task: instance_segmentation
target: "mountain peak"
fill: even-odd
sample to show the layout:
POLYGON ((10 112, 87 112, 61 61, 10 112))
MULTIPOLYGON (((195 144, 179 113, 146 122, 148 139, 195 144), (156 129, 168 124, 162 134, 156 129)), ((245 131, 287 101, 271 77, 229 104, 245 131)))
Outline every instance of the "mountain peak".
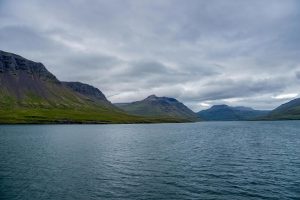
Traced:
POLYGON ((35 78, 45 81, 50 81, 59 83, 59 82, 55 76, 47 70, 45 66, 42 63, 38 62, 31 61, 20 56, 12 53, 5 52, 0 50, 0 74, 4 74, 8 76, 12 75, 17 76, 21 74, 27 75, 28 77, 35 78))
POLYGON ((155 95, 151 95, 149 96, 145 99, 142 101, 156 101, 160 102, 173 103, 178 103, 178 102, 175 98, 165 97, 159 97, 155 95))
POLYGON ((254 109, 250 107, 240 106, 233 107, 225 104, 221 104, 219 105, 214 105, 209 109, 228 109, 242 111, 253 111, 254 109))
POLYGON ((227 108, 231 107, 225 104, 221 104, 219 105, 214 105, 210 108, 213 109, 226 108, 227 108))
POLYGON ((151 95, 147 97, 147 98, 143 100, 130 103, 116 104, 118 107, 131 114, 143 116, 147 116, 156 117, 158 116, 163 117, 179 119, 189 121, 194 121, 198 120, 197 115, 182 103, 173 98, 165 97, 158 97, 155 95, 151 95))
POLYGON ((154 94, 153 94, 149 96, 144 100, 154 100, 159 98, 154 94))

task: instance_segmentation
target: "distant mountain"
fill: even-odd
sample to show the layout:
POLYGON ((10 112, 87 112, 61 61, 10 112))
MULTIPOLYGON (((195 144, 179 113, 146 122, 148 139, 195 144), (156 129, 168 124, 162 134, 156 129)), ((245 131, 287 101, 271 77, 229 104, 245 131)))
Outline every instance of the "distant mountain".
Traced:
POLYGON ((298 98, 281 105, 272 111, 267 117, 267 119, 276 120, 291 120, 300 119, 300 98, 298 98))
POLYGON ((255 110, 251 108, 247 107, 233 107, 226 105, 216 105, 206 110, 203 110, 197 113, 198 116, 204 120, 213 121, 230 121, 249 120, 253 119, 267 115, 270 111, 265 111, 255 110))
MULTIPOLYGON (((161 122, 161 119, 155 118, 145 118, 133 116, 128 114, 111 104, 100 90, 92 86, 77 82, 60 82, 53 74, 49 72, 43 64, 31 61, 16 54, 0 51, 0 123, 127 123, 140 122, 144 123, 153 122, 161 122)), ((162 121, 176 121, 172 119, 165 119, 162 121)))
POLYGON ((152 95, 143 100, 130 103, 122 103, 114 104, 118 107, 131 114, 142 116, 163 117, 168 117, 180 119, 183 119, 187 121, 197 121, 198 119, 196 114, 186 106, 182 103, 173 98, 165 97, 158 97, 154 95, 152 95))

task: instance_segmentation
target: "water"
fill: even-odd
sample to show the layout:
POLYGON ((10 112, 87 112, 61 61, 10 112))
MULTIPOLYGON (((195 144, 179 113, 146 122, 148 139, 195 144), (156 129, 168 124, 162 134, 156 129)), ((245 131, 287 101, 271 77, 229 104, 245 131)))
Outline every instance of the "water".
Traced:
POLYGON ((285 122, 209 122, 182 124, 127 125, 54 125, 0 126, 0 199, 6 199, 100 199, 241 199, 300 199, 300 121, 287 121, 285 122))

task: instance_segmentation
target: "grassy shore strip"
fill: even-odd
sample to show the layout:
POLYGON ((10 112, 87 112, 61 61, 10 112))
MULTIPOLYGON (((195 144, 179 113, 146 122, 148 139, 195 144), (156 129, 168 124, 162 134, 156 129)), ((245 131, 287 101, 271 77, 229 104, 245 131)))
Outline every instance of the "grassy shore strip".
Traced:
POLYGON ((18 109, 4 110, 0 110, 0 124, 120 124, 143 123, 169 123, 192 122, 187 120, 177 118, 155 117, 145 117, 129 115, 124 113, 112 112, 104 110, 93 110, 89 109, 85 110, 63 109, 50 109, 35 108, 31 109, 18 109))

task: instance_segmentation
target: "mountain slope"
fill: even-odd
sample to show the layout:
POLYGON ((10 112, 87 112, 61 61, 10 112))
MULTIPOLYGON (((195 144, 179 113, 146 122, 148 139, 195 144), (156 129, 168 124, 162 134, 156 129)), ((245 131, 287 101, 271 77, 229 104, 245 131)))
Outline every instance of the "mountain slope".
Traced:
POLYGON ((94 102, 102 103, 102 104, 107 106, 117 108, 113 106, 113 104, 107 100, 105 96, 99 89, 87 84, 79 82, 62 82, 63 84, 64 85, 73 91, 86 97, 88 97, 88 100, 94 102))
MULTIPOLYGON (((105 97, 100 90, 86 84, 78 83, 70 83, 60 82, 54 75, 50 73, 42 63, 33 62, 18 55, 2 51, 0 51, 0 123, 108 123, 161 122, 161 119, 155 118, 144 118, 130 115, 112 105, 105 97)), ((163 121, 171 121, 167 119, 163 121)))
POLYGON ((26 59, 14 54, 0 51, 0 97, 2 97, 2 103, 4 99, 11 99, 12 106, 20 106, 18 105, 27 106, 43 106, 48 107, 68 105, 72 103, 83 103, 81 97, 75 94, 70 90, 62 85, 60 81, 52 74, 47 70, 43 64, 34 62, 26 59))
POLYGON ((89 97, 80 93, 76 93, 71 89, 63 84, 52 74, 47 70, 43 64, 34 62, 17 55, 1 51, 0 54, 0 100, 2 103, 6 99, 10 106, 41 107, 49 108, 72 107, 76 106, 81 107, 85 107, 89 97))
POLYGON ((114 104, 117 106, 127 112, 131 114, 142 116, 163 117, 168 117, 180 119, 183 119, 187 121, 196 121, 197 119, 197 115, 187 107, 185 105, 173 98, 163 97, 158 97, 154 95, 152 95, 141 101, 138 101, 130 103, 124 103, 114 104))
POLYGON ((248 120, 255 119, 255 118, 267 115, 269 111, 261 111, 246 107, 231 107, 227 105, 215 105, 208 109, 199 112, 196 114, 204 120, 213 121, 229 121, 248 120))
POLYGON ((274 120, 291 120, 300 119, 300 98, 298 98, 281 105, 272 111, 267 117, 267 119, 274 120))

